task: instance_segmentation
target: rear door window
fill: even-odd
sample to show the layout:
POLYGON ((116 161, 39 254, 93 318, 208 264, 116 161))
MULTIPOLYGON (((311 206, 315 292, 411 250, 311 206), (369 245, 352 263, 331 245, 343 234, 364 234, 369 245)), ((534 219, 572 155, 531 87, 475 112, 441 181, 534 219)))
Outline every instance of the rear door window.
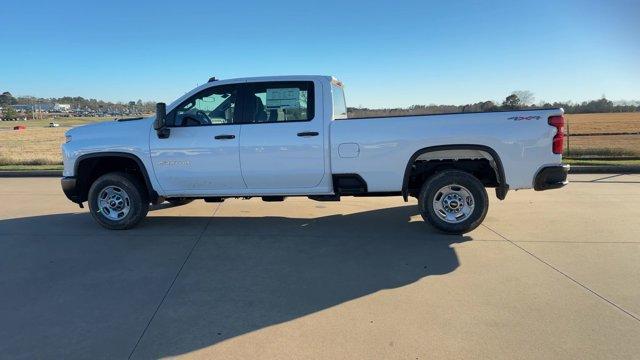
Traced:
POLYGON ((248 123, 265 123, 288 122, 309 121, 313 119, 314 115, 314 85, 312 81, 282 81, 280 82, 268 82, 250 83, 248 85, 245 97, 245 108, 244 117, 248 123))

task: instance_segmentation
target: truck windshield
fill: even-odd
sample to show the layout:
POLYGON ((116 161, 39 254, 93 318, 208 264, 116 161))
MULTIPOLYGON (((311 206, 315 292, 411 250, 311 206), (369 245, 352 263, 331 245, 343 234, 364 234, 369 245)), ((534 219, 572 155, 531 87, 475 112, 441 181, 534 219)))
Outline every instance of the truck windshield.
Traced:
POLYGON ((332 83, 332 92, 333 114, 333 119, 347 119, 347 109, 345 100, 344 96, 344 92, 342 87, 332 83))

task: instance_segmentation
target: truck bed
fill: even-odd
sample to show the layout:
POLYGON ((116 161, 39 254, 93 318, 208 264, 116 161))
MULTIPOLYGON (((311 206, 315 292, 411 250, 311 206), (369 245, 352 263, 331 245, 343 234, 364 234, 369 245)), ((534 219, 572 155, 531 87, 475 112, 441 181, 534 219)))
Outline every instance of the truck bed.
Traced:
POLYGON ((420 114, 394 115, 381 116, 361 117, 350 117, 343 119, 338 119, 334 121, 337 121, 355 120, 372 119, 403 118, 406 117, 418 117, 435 116, 456 115, 476 114, 499 113, 519 113, 526 112, 549 111, 557 111, 559 110, 564 111, 560 108, 542 108, 540 109, 534 109, 512 110, 501 110, 485 111, 463 112, 450 112, 442 113, 420 114))
POLYGON ((351 118, 332 121, 330 125, 331 167, 333 174, 359 174, 366 182, 370 191, 383 192, 398 191, 402 188, 403 176, 408 159, 416 152, 426 147, 466 145, 476 145, 490 148, 498 155, 503 166, 509 188, 514 189, 533 188, 532 180, 538 170, 544 166, 561 163, 561 155, 551 153, 551 143, 556 129, 548 124, 548 117, 564 114, 561 108, 546 109, 461 113, 377 117, 367 118, 351 118))

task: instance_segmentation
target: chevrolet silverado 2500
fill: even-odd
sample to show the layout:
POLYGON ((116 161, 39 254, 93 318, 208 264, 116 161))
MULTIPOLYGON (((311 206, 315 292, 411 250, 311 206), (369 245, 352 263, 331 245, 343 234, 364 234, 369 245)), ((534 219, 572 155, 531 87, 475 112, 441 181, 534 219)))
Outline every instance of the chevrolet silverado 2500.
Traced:
POLYGON ((501 201, 510 189, 548 190, 566 185, 568 166, 562 164, 564 121, 562 109, 549 109, 348 119, 342 83, 330 76, 281 76, 210 81, 184 95, 168 106, 159 102, 155 117, 119 120, 82 126, 68 130, 62 150, 64 163, 63 191, 70 200, 82 206, 87 201, 92 215, 99 224, 110 229, 129 229, 146 217, 150 204, 166 201, 178 205, 200 198, 210 202, 220 202, 232 197, 261 197, 266 201, 280 201, 289 196, 305 196, 318 201, 339 201, 341 196, 397 196, 417 198, 421 216, 436 228, 447 233, 465 233, 477 227, 484 220, 489 204, 486 188, 493 188, 501 201))

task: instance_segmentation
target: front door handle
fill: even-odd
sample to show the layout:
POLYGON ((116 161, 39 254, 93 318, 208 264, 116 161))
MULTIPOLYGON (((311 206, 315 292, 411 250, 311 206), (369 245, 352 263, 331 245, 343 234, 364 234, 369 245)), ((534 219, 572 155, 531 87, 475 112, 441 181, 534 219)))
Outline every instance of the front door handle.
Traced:
POLYGON ((320 134, 317 132, 313 132, 314 131, 310 132, 303 132, 297 133, 297 136, 302 137, 308 137, 317 136, 320 134))
POLYGON ((235 135, 228 135, 224 134, 226 135, 219 135, 215 136, 215 139, 218 140, 223 140, 234 139, 235 137, 235 135))

